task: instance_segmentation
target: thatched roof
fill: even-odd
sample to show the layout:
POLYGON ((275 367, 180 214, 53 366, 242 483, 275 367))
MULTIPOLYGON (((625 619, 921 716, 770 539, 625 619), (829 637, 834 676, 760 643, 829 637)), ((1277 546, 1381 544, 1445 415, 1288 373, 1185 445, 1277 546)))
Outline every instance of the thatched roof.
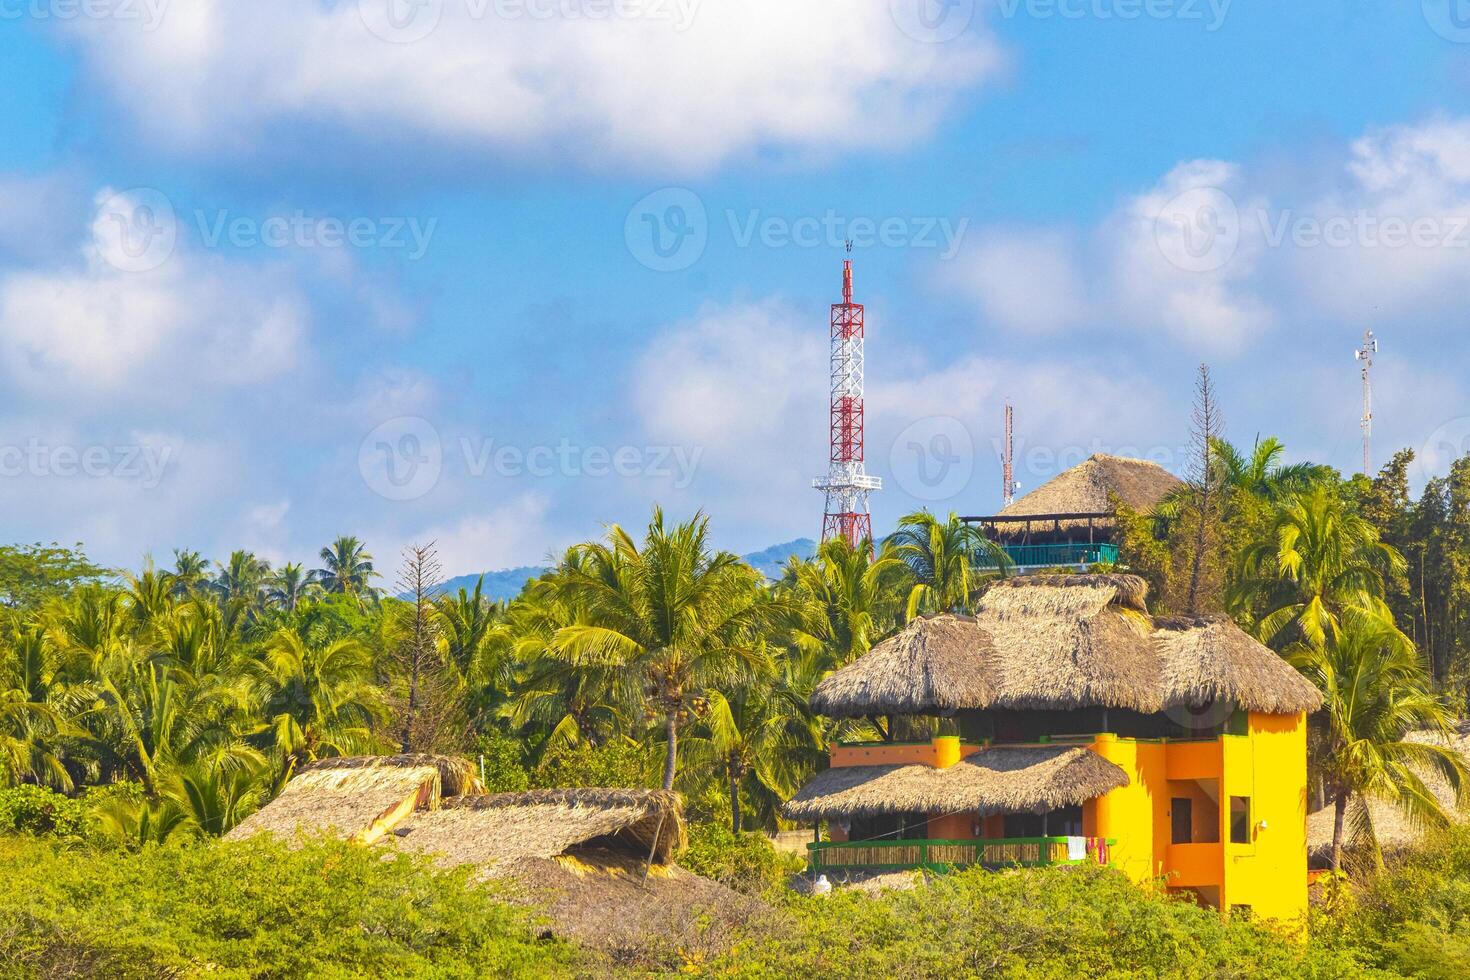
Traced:
POLYGON ((1196 706, 1216 702, 1230 702, 1252 711, 1279 714, 1317 711, 1324 701, 1318 688, 1275 653, 1252 638, 1226 617, 1195 619, 1159 619, 1153 638, 1164 667, 1163 699, 1166 705, 1182 704, 1196 706))
POLYGON ((1223 700, 1247 710, 1276 713, 1316 710, 1322 702, 1315 688, 1282 660, 1227 620, 1153 621, 1146 612, 1147 584, 1135 575, 1030 575, 998 581, 980 598, 974 619, 944 615, 919 620, 817 685, 811 701, 814 711, 833 717, 898 714, 947 714, 960 709, 1065 709, 1100 706, 1154 713, 1179 705, 1199 706, 1223 700))
POLYGON ((471 764, 461 759, 419 753, 382 757, 352 757, 320 760, 303 768, 274 800, 240 823, 228 836, 236 840, 262 832, 290 835, 300 830, 333 832, 369 843, 415 809, 436 807, 442 795, 481 792, 471 764))
POLYGON ((896 635, 882 642, 856 662, 821 681, 810 700, 815 711, 830 716, 874 714, 942 714, 991 699, 984 663, 991 648, 990 637, 972 618, 943 615, 917 618, 896 635))
POLYGON ((587 789, 551 789, 448 799, 436 810, 416 813, 392 832, 399 846, 430 854, 445 865, 473 864, 488 867, 525 858, 551 858, 579 845, 592 845, 630 852, 666 864, 686 843, 681 801, 676 794, 660 790, 591 788, 587 789))
POLYGON ((913 812, 935 814, 976 811, 981 814, 1008 812, 1042 812, 1083 803, 1129 783, 1123 769, 1084 747, 1048 746, 1040 747, 1001 747, 984 749, 947 768, 937 769, 923 764, 832 767, 817 775, 784 807, 785 817, 802 821, 913 812))
POLYGON ((1137 511, 1149 511, 1182 482, 1158 464, 1145 460, 1101 454, 1096 454, 1077 466, 1067 470, 1002 509, 999 517, 1042 517, 1059 514, 1111 513, 1114 508, 1114 499, 1137 511))

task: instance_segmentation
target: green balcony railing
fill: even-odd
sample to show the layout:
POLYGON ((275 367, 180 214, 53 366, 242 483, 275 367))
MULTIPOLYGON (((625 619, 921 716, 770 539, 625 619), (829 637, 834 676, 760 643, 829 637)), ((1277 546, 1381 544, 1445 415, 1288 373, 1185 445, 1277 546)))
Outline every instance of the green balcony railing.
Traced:
MULTIPOLYGON (((1117 563, 1119 551, 1117 544, 1054 543, 1030 545, 1004 545, 1003 549, 1012 565, 1018 568, 1041 568, 1059 566, 1106 564, 1117 563)), ((977 564, 983 568, 996 568, 997 563, 994 557, 986 552, 977 556, 977 564)))
POLYGON ((1027 838, 950 840, 930 839, 808 843, 810 871, 814 873, 841 870, 898 870, 923 869, 940 872, 950 869, 977 865, 994 868, 1019 866, 1030 867, 1087 863, 1108 864, 1110 840, 1084 837, 1083 857, 1074 857, 1067 837, 1035 837, 1027 838))

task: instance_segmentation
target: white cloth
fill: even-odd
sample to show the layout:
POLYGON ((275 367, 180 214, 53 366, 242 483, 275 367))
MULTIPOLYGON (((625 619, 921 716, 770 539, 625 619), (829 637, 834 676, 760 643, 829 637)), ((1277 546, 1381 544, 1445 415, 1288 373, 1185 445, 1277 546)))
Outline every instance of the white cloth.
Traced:
POLYGON ((1070 836, 1066 838, 1068 853, 1068 860, 1075 861, 1085 860, 1086 856, 1086 838, 1079 836, 1070 836))

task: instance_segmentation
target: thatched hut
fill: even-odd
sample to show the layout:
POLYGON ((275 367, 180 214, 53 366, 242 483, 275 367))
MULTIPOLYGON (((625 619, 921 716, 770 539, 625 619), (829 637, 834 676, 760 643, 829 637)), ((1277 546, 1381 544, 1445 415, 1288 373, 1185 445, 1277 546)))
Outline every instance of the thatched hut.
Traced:
POLYGON ((939 615, 919 620, 818 684, 810 703, 829 717, 872 717, 883 741, 834 746, 829 769, 814 776, 785 807, 786 817, 827 824, 831 839, 810 844, 814 868, 829 869, 1099 861, 1117 864, 1140 882, 1171 875, 1171 885, 1223 909, 1247 905, 1268 917, 1291 917, 1305 908, 1306 715, 1322 706, 1320 692, 1278 656, 1224 618, 1156 619, 1147 612, 1145 581, 1128 574, 1023 576, 994 582, 977 601, 974 617, 939 615), (899 742, 900 732, 931 735, 925 742, 899 742))
POLYGON ((301 831, 319 831, 337 834, 361 843, 372 843, 416 811, 438 808, 441 798, 483 792, 472 766, 464 759, 423 754, 408 754, 380 757, 349 757, 318 760, 299 771, 275 799, 239 824, 227 836, 239 840, 261 832, 289 835, 301 831))
POLYGON ((587 788, 583 789, 553 789, 463 797, 446 801, 437 809, 418 812, 392 832, 398 845, 431 855, 445 865, 475 864, 491 870, 501 863, 528 858, 549 858, 591 849, 625 853, 658 864, 670 863, 687 841, 681 801, 675 793, 660 790, 587 788))

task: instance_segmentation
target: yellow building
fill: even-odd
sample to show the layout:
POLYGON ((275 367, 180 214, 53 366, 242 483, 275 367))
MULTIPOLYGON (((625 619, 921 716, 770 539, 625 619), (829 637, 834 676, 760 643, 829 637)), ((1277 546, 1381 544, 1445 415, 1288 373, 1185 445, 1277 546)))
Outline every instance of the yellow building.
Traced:
POLYGON ((784 808, 791 819, 828 825, 830 841, 810 845, 813 870, 1104 862, 1140 882, 1157 881, 1215 907, 1271 918, 1291 918, 1307 908, 1305 715, 1321 706, 1320 693, 1275 654, 1223 619, 1156 620, 1145 611, 1146 584, 1132 575, 1026 576, 998 582, 982 597, 974 618, 944 615, 918 620, 817 686, 812 707, 828 717, 868 717, 886 738, 879 742, 834 746, 830 768, 815 776, 784 808))

